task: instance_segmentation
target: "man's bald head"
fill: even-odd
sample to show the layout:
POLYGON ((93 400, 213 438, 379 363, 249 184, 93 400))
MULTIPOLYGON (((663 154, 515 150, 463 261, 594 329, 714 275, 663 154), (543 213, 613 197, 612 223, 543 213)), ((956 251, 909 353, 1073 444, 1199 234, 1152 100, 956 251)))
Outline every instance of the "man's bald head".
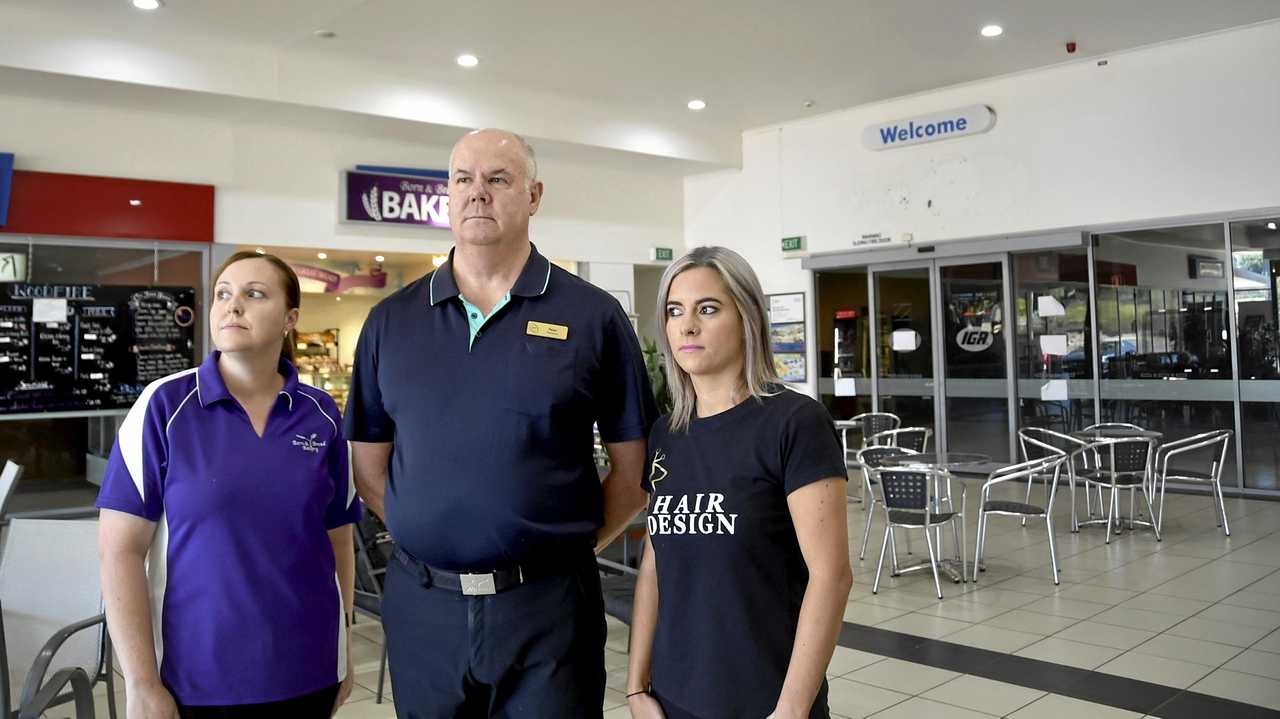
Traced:
POLYGON ((524 166, 526 188, 537 182, 537 164, 535 150, 524 138, 517 134, 509 131, 491 128, 483 128, 469 132, 456 142, 450 154, 449 167, 450 176, 455 169, 454 162, 454 157, 463 143, 478 142, 494 143, 500 149, 513 149, 521 156, 524 166))

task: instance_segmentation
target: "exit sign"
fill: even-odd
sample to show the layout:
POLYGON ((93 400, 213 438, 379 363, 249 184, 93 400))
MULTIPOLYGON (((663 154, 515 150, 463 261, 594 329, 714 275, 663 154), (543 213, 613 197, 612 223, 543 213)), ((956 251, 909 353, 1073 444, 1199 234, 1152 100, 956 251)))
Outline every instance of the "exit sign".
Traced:
POLYGON ((783 252, 802 251, 804 250, 804 236, 796 236, 792 237, 786 237, 781 239, 781 248, 783 252))
POLYGON ((651 261, 672 261, 674 258, 673 248, 657 247, 651 247, 651 261))

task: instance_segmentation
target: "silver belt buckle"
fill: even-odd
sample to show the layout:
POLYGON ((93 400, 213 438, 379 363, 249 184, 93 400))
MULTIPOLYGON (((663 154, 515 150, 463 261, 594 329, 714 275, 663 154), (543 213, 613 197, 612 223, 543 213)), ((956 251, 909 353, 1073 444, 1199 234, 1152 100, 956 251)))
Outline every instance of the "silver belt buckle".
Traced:
POLYGON ((491 573, 483 574, 459 574, 462 594, 470 596, 492 595, 496 594, 496 587, 495 574, 491 573))

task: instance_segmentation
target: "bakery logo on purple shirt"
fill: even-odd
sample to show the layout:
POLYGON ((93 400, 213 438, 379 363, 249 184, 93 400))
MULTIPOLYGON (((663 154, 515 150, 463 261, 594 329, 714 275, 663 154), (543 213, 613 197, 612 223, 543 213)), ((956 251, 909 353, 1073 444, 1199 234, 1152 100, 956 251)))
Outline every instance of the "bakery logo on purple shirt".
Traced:
POLYGON ((326 442, 317 440, 317 433, 311 433, 310 436, 296 435, 292 443, 293 446, 300 447, 304 452, 315 453, 319 453, 322 448, 326 447, 326 442))

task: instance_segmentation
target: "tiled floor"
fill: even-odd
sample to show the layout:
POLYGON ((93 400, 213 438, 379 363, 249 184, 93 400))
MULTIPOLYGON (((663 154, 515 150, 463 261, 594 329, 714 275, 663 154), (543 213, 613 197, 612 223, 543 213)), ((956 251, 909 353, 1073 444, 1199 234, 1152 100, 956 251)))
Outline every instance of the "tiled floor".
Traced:
MULTIPOLYGON (((1106 546, 1101 526, 1070 534, 1065 491, 1056 509, 1055 530, 1063 583, 1055 587, 1049 577, 1048 545, 1043 523, 992 517, 983 572, 977 585, 943 582, 944 600, 938 601, 928 573, 883 578, 879 594, 871 594, 883 518, 876 515, 866 561, 856 560, 864 524, 861 504, 848 505, 855 578, 844 621, 1157 684, 1280 711, 1280 502, 1234 499, 1227 502, 1233 535, 1227 539, 1216 526, 1207 496, 1168 495, 1163 540, 1157 543, 1149 531, 1124 532, 1106 546)), ((1016 676, 1006 683, 839 646, 829 668, 831 711, 837 717, 1013 717, 1017 718, 1142 716, 1136 713, 1017 685, 1016 676)), ((374 704, 382 629, 365 622, 356 627, 357 688, 339 718, 393 717, 389 680, 387 702, 374 704)), ((610 719, 625 717, 626 626, 610 619, 606 658, 608 675, 604 715, 610 719)), ((967 535, 971 552, 976 528, 975 497, 970 497, 967 535)), ((918 532, 912 544, 918 559, 925 550, 918 532)), ((99 716, 105 716, 105 691, 99 688, 99 716)), ((943 537, 951 552, 950 532, 943 537)))

